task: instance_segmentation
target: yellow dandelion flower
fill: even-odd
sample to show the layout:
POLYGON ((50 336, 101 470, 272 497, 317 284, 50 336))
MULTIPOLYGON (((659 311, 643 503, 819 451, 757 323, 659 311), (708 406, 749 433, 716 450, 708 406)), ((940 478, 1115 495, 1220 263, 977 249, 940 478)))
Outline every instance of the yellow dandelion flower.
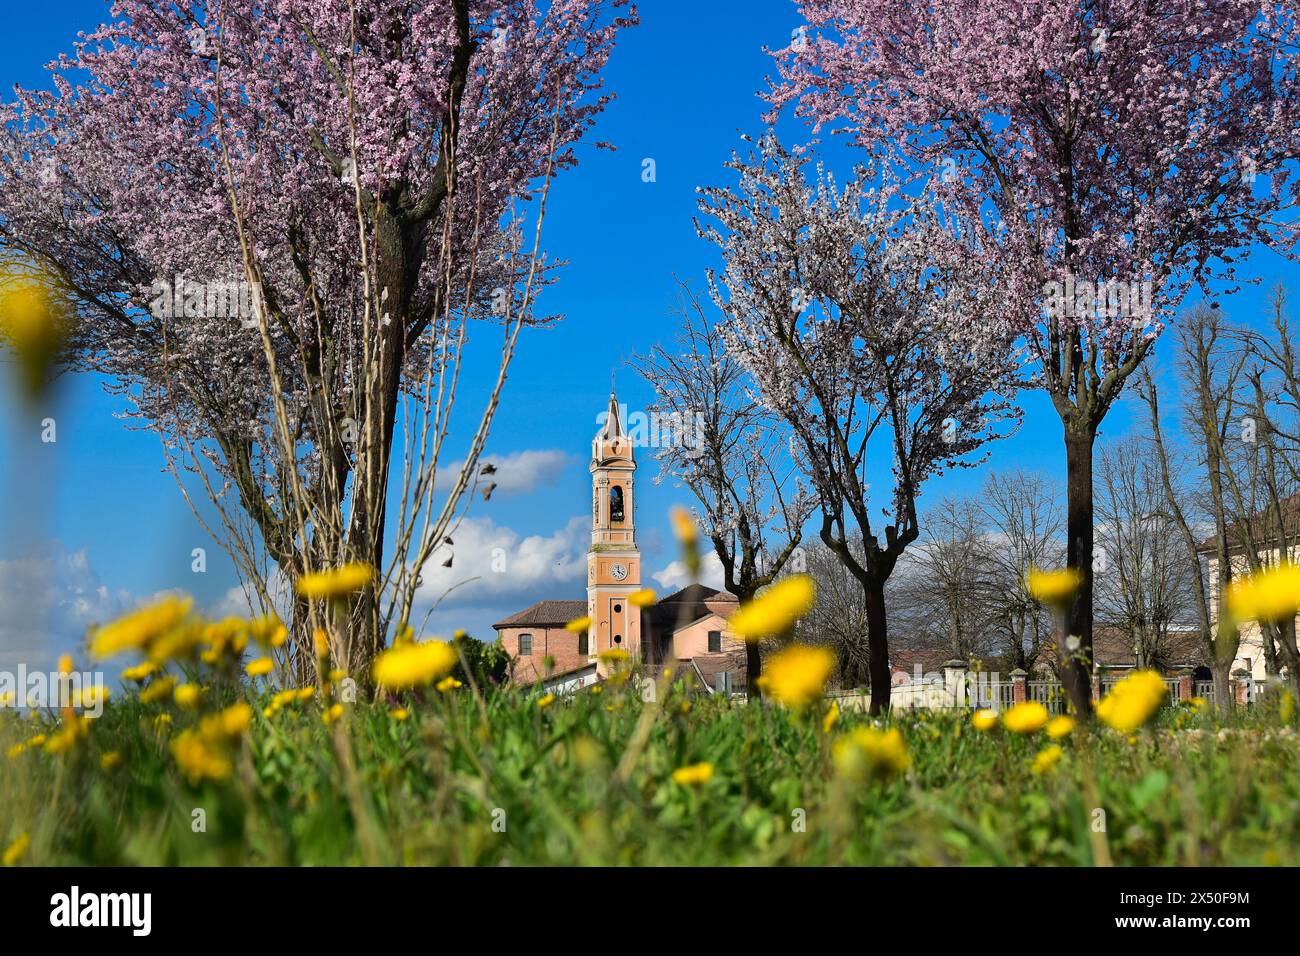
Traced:
POLYGON ((58 658, 57 665, 57 670, 59 674, 66 675, 72 673, 74 666, 74 661, 72 655, 65 653, 58 658))
POLYGON ((589 692, 594 695, 600 695, 603 691, 603 685, 599 684, 591 685, 589 692))
POLYGON ((202 696, 202 689, 198 685, 187 683, 176 687, 173 696, 176 704, 184 708, 193 708, 198 706, 202 696))
POLYGON ((699 786, 705 784, 713 777, 715 769, 713 764, 706 762, 702 762, 682 767, 674 771, 672 775, 672 781, 684 786, 699 786))
POLYGON ((588 631, 592 624, 592 619, 589 615, 569 621, 565 626, 565 629, 570 632, 577 633, 582 633, 588 631))
POLYGON ((250 705, 243 701, 239 701, 222 711, 204 718, 199 728, 205 739, 216 741, 225 738, 238 738, 248 731, 251 723, 252 713, 250 705))
POLYGON ((695 548, 698 540, 698 531, 695 523, 689 512, 681 506, 674 506, 669 513, 670 520, 674 534, 680 544, 687 548, 695 548))
POLYGON ((550 706, 555 702, 556 698, 554 694, 549 693, 537 700, 537 705, 539 709, 544 709, 550 706))
POLYGON ((456 629, 453 633, 453 641, 464 641, 469 637, 468 632, 463 629, 456 629))
POLYGON ((439 692, 446 693, 454 690, 462 686, 462 682, 451 676, 447 676, 438 682, 435 686, 439 692))
POLYGON ((901 732, 896 728, 885 731, 869 726, 856 728, 836 740, 832 747, 832 758, 839 774, 848 779, 858 781, 886 779, 891 776, 905 772, 911 763, 901 732))
POLYGON ((410 711, 406 708, 397 708, 390 711, 390 716, 395 720, 402 722, 408 720, 410 716, 410 711))
POLYGON ((991 709, 980 709, 975 711, 972 717, 972 725, 977 731, 986 732, 992 730, 997 726, 999 718, 998 713, 991 709))
POLYGON ((313 647, 317 658, 323 660, 329 657, 331 652, 330 641, 327 633, 324 629, 318 628, 313 631, 313 647))
POLYGON ((391 648, 380 655, 373 664, 373 675, 376 683, 391 690, 410 688, 429 684, 449 674, 460 660, 456 650, 445 641, 433 640, 422 643, 406 644, 391 648))
POLYGON ((358 591, 374 581, 374 569, 366 563, 352 563, 335 569, 305 574, 296 581, 297 594, 310 599, 324 599, 344 596, 358 591))
POLYGON ((598 654, 598 660, 607 665, 612 666, 620 665, 626 663, 630 660, 630 656, 627 650, 620 648, 611 648, 598 654))
POLYGON ((32 396, 41 395, 50 380, 49 372, 61 349, 69 327, 69 311, 63 285, 44 271, 10 265, 0 272, 0 329, 18 360, 19 380, 27 393, 32 396))
POLYGON ((139 683, 143 682, 157 670, 158 665, 151 661, 146 661, 138 665, 124 669, 122 673, 122 679, 139 683))
POLYGON ((325 724, 329 725, 341 719, 344 715, 344 709, 341 704, 335 703, 322 713, 322 719, 325 724))
POLYGON ((296 693, 297 697, 299 701, 306 701, 311 699, 315 696, 316 688, 311 686, 300 688, 296 693))
POLYGON ((245 672, 251 677, 255 677, 264 676, 271 673, 274 668, 274 660, 268 657, 259 657, 248 662, 245 666, 245 672))
POLYGON ((823 733, 829 734, 839 721, 840 713, 838 702, 832 702, 830 706, 827 710, 823 718, 823 733))
POLYGON ((108 657, 126 650, 138 650, 143 649, 180 625, 187 616, 192 605, 192 599, 169 597, 138 609, 109 624, 97 629, 91 639, 91 651, 98 658, 108 657))
POLYGON ((796 574, 780 580, 734 613, 729 622, 729 630, 747 640, 756 640, 785 633, 816 604, 816 588, 812 578, 803 574, 796 574))
POLYGON ((346 671, 340 668, 333 668, 327 676, 327 680, 331 683, 338 683, 345 679, 348 676, 346 671))
POLYGON ((1286 562, 1232 582, 1225 591, 1224 604, 1230 615, 1239 620, 1281 621, 1295 616, 1300 608, 1300 565, 1286 562))
POLYGON ((3 854, 2 861, 4 866, 9 867, 17 865, 28 852, 30 845, 30 838, 28 832, 23 832, 7 847, 3 854))
POLYGON ((1072 717, 1065 715, 1060 715, 1049 720, 1045 727, 1045 732, 1050 739, 1061 739, 1067 736, 1074 730, 1075 722, 1072 717))
POLYGON ((1059 609, 1067 608, 1082 582, 1082 573, 1076 568, 1064 568, 1056 570, 1047 570, 1031 568, 1026 577, 1026 584, 1029 594, 1045 605, 1059 609))
POLYGON ((155 679, 140 691, 139 698, 142 703, 149 704, 155 703, 172 697, 176 683, 176 678, 170 675, 165 675, 155 679))
POLYGON ((657 594, 654 589, 644 588, 630 594, 627 599, 629 604, 639 608, 646 608, 652 606, 655 602, 657 598, 657 594))
POLYGON ((60 755, 70 752, 78 741, 86 736, 89 731, 89 720, 83 717, 78 717, 69 722, 56 732, 51 734, 44 744, 45 753, 60 755))
POLYGON ((1039 775, 1050 772, 1059 762, 1063 755, 1063 749, 1058 745, 1053 744, 1045 747, 1040 750, 1033 761, 1032 772, 1039 775))
POLYGON ((763 671, 765 692, 787 706, 798 710, 820 697, 835 667, 836 661, 834 653, 827 648, 792 644, 771 657, 767 662, 763 671))
POLYGON ((24 742, 19 742, 8 748, 7 757, 12 760, 17 758, 27 751, 29 745, 24 742))
POLYGON ((205 779, 220 782, 228 778, 231 772, 231 763, 200 734, 190 728, 180 733, 170 746, 175 760, 181 772, 193 787, 205 779))
POLYGON ((1166 697, 1168 689, 1161 675, 1152 669, 1135 672, 1122 680, 1096 705, 1096 716, 1109 727, 1124 734, 1131 734, 1154 717, 1166 697))
POLYGON ((122 764, 122 757, 119 751, 112 751, 102 755, 100 761, 101 769, 106 772, 110 772, 122 764))
POLYGON ((1043 728, 1049 720, 1049 714, 1045 705, 1037 701, 1029 701, 1016 704, 1003 714, 1003 724, 1009 730, 1018 734, 1026 734, 1033 733, 1043 728))

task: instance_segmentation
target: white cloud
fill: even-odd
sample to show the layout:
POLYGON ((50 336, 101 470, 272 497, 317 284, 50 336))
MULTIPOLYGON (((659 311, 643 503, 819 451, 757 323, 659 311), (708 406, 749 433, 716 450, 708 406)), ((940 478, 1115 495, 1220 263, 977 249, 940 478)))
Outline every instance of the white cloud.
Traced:
POLYGON ((579 599, 585 596, 586 555, 590 545, 590 518, 574 517, 552 534, 522 536, 511 528, 498 525, 488 518, 462 520, 451 535, 455 545, 439 547, 423 569, 423 582, 417 594, 417 605, 428 608, 441 598, 440 607, 499 605, 506 615, 542 598, 579 599), (454 563, 450 569, 441 566, 450 556, 454 563))
MULTIPOLYGON (((540 486, 553 485, 573 460, 568 453, 555 449, 537 449, 514 452, 503 456, 485 455, 480 460, 481 464, 490 464, 496 467, 496 473, 483 479, 497 483, 495 494, 506 495, 529 492, 540 486)), ((439 465, 435 486, 436 490, 447 491, 451 489, 463 465, 463 460, 439 465)))
POLYGON ((103 623, 121 614, 135 603, 128 591, 110 592, 90 566, 85 549, 69 553, 57 544, 51 544, 46 552, 0 561, 0 669, 13 670, 21 663, 32 669, 50 668, 60 653, 83 649, 86 631, 91 625, 103 623))
MULTIPOLYGON (((688 586, 692 581, 683 562, 675 559, 667 567, 651 575, 659 585, 663 595, 669 594, 688 586)), ((711 550, 702 555, 700 582, 706 586, 719 590, 724 590, 725 573, 716 552, 711 550)))

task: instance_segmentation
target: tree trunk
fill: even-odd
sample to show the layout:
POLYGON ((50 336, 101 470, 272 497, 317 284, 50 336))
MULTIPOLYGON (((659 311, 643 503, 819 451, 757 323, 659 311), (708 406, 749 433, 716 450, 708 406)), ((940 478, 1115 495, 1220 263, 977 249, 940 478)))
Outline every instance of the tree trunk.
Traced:
POLYGON ((876 576, 862 582, 867 619, 867 640, 869 655, 868 665, 871 691, 869 710, 870 716, 881 716, 888 712, 890 704, 891 683, 888 656, 887 621, 884 596, 884 580, 876 576))
POLYGON ((1059 654, 1062 681, 1078 715, 1087 718, 1091 713, 1091 691, 1090 674, 1093 661, 1093 483, 1092 479, 1094 430, 1090 427, 1078 428, 1066 423, 1067 479, 1067 566, 1080 572, 1080 584, 1066 619, 1066 633, 1060 636, 1059 654), (1069 637, 1078 638, 1079 646, 1073 652, 1065 644, 1069 637))
POLYGON ((748 699, 756 700, 761 698, 761 689, 758 682, 761 672, 761 660, 758 642, 750 640, 746 642, 746 687, 748 699))

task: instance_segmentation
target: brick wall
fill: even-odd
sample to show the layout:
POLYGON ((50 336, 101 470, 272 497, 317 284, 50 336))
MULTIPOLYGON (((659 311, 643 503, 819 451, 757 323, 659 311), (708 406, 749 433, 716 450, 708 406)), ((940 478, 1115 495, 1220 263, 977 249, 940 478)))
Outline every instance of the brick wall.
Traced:
POLYGON ((588 655, 579 653, 579 635, 568 631, 562 627, 512 627, 502 629, 499 633, 504 648, 511 657, 516 659, 514 670, 514 678, 517 683, 529 684, 550 674, 562 673, 584 665, 588 663, 588 655), (532 654, 527 656, 520 656, 520 636, 524 634, 532 634, 532 654), (553 659, 549 671, 546 665, 548 656, 553 659))

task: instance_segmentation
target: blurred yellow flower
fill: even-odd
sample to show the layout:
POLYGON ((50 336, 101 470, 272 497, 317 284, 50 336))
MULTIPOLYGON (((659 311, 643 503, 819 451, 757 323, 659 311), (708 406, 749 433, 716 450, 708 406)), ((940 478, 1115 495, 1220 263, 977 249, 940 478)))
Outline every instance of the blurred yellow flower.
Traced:
POLYGON ((97 629, 91 638, 91 651, 97 657, 108 657, 125 650, 141 650, 179 626, 184 620, 192 605, 192 599, 169 597, 141 608, 97 629))
POLYGON ((322 713, 322 719, 324 723, 328 725, 337 721, 343 717, 345 712, 341 704, 335 703, 322 713))
POLYGON ((1065 715, 1060 715, 1049 720, 1045 727, 1045 732, 1050 739, 1061 739, 1067 736, 1074 730, 1075 722, 1072 717, 1065 715))
POLYGON ((175 760, 181 772, 193 787, 205 779, 220 782, 228 778, 231 772, 231 763, 198 733, 191 729, 186 729, 170 745, 175 760))
POLYGON ((1041 702, 1029 701, 1016 704, 1003 714, 1003 723, 1006 728, 1014 733, 1023 734, 1033 733, 1044 727, 1050 717, 1046 707, 1041 702))
POLYGON ((330 656, 331 650, 329 638, 327 633, 324 629, 316 628, 313 632, 313 645, 314 651, 318 659, 324 660, 330 656))
POLYGON ((706 762, 702 762, 682 767, 674 771, 672 775, 673 781, 684 786, 698 786, 706 783, 713 777, 715 768, 713 764, 706 762))
POLYGON ((158 665, 151 661, 145 661, 140 664, 124 669, 122 673, 122 678, 126 680, 139 683, 144 681, 157 670, 158 665))
POLYGON ((542 697, 536 702, 539 709, 545 709, 554 703, 556 699, 555 694, 548 693, 542 697))
POLYGON ((976 730, 983 732, 991 731, 998 723, 998 713, 991 709, 981 709, 975 711, 972 717, 972 724, 976 730))
POLYGON ((833 701, 823 717, 823 733, 829 734, 839 721, 840 715, 840 709, 837 701, 833 701))
POLYGON ((614 666, 624 664, 630 660, 629 652, 621 648, 611 648, 598 654, 598 660, 607 665, 614 666))
POLYGON ((247 732, 251 723, 252 713, 250 705, 243 701, 239 701, 222 711, 204 718, 200 726, 201 732, 205 739, 214 740, 225 738, 237 738, 247 732))
POLYGON ((310 686, 299 689, 296 693, 299 701, 306 701, 312 699, 315 695, 317 688, 310 686))
POLYGON ((402 645, 388 649, 374 661, 373 674, 376 683, 391 690, 410 688, 429 684, 449 674, 458 662, 459 658, 455 649, 446 641, 432 640, 426 642, 402 645))
POLYGON ((408 720, 410 716, 409 710, 405 708, 397 708, 390 711, 390 716, 399 722, 408 720))
POLYGON ((780 580, 734 613, 730 619, 728 626, 731 631, 747 640, 756 640, 785 633, 791 629, 799 619, 808 613, 816 604, 816 587, 811 577, 803 574, 796 574, 780 580))
POLYGON ((1052 770, 1063 756, 1063 749, 1058 745, 1053 744, 1041 749, 1035 758, 1032 767, 1032 772, 1036 774, 1044 774, 1052 770))
POLYGON ((58 284, 45 274, 10 265, 0 272, 0 333, 8 342, 18 360, 23 387, 31 397, 40 394, 48 383, 48 373, 62 346, 68 328, 68 310, 61 300, 58 284))
POLYGON ((274 660, 268 657, 259 657, 248 662, 245 666, 245 672, 251 677, 255 677, 264 676, 271 673, 274 668, 274 660))
POLYGON ((66 675, 72 673, 74 666, 74 661, 72 655, 64 653, 58 658, 57 665, 57 670, 59 674, 66 675))
POLYGON ((875 726, 857 727, 836 740, 832 748, 832 757, 838 772, 843 777, 860 782, 871 779, 884 779, 906 771, 911 762, 902 736, 897 727, 884 732, 875 726))
POLYGON ((1279 706, 1279 718, 1281 723, 1286 725, 1291 723, 1296 711, 1296 701, 1294 696, 1290 690, 1284 690, 1281 696, 1281 700, 1279 706))
POLYGON ((690 514, 686 509, 680 506, 674 506, 670 511, 669 516, 673 531, 680 544, 687 548, 696 548, 698 533, 695 523, 690 514))
POLYGON ((447 676, 441 680, 435 685, 437 690, 444 693, 452 691, 462 686, 462 682, 451 676, 447 676))
POLYGON ((82 717, 76 717, 66 723, 60 730, 51 734, 45 742, 43 749, 48 753, 59 755, 69 752, 79 740, 87 736, 89 729, 89 719, 82 717))
POLYGON ((593 620, 589 615, 569 621, 565 626, 566 630, 575 633, 583 633, 590 629, 593 620))
POLYGON ((836 661, 835 654, 827 648, 796 644, 792 644, 770 657, 763 670, 764 688, 766 692, 786 706, 798 709, 820 697, 835 667, 836 661))
POLYGON ((304 574, 296 582, 297 594, 310 599, 323 599, 344 596, 360 590, 374 580, 374 569, 366 563, 352 563, 334 569, 304 574))
POLYGON ((122 764, 122 757, 119 751, 112 751, 102 755, 100 761, 101 769, 107 772, 114 770, 122 764))
POLYGON ((176 678, 170 675, 165 675, 156 678, 141 690, 139 694, 139 699, 142 703, 149 704, 158 702, 172 697, 176 682, 176 678))
POLYGON ((655 590, 648 588, 644 588, 634 592, 628 596, 628 602, 634 606, 640 608, 646 608, 652 606, 655 602, 657 598, 657 594, 655 590))
POLYGON ((7 847, 3 854, 2 861, 4 866, 11 867, 19 863, 29 850, 30 844, 30 838, 28 832, 23 832, 7 847))
POLYGON ((1235 580, 1226 588, 1224 598, 1225 607, 1231 616, 1237 620, 1281 621, 1295 616, 1300 608, 1300 566, 1287 562, 1269 568, 1256 574, 1235 580))
POLYGON ((1045 605, 1059 609, 1067 608, 1082 582, 1082 574, 1078 569, 1066 568, 1055 570, 1047 570, 1031 568, 1026 577, 1026 584, 1029 594, 1045 605))
POLYGON ((175 688, 174 697, 176 704, 184 708, 195 708, 199 703, 202 696, 202 690, 198 685, 187 683, 175 688))
POLYGON ((1108 726, 1122 733, 1131 734, 1155 716, 1169 691, 1160 674, 1152 669, 1135 672, 1122 680, 1098 703, 1096 709, 1097 717, 1108 726))

